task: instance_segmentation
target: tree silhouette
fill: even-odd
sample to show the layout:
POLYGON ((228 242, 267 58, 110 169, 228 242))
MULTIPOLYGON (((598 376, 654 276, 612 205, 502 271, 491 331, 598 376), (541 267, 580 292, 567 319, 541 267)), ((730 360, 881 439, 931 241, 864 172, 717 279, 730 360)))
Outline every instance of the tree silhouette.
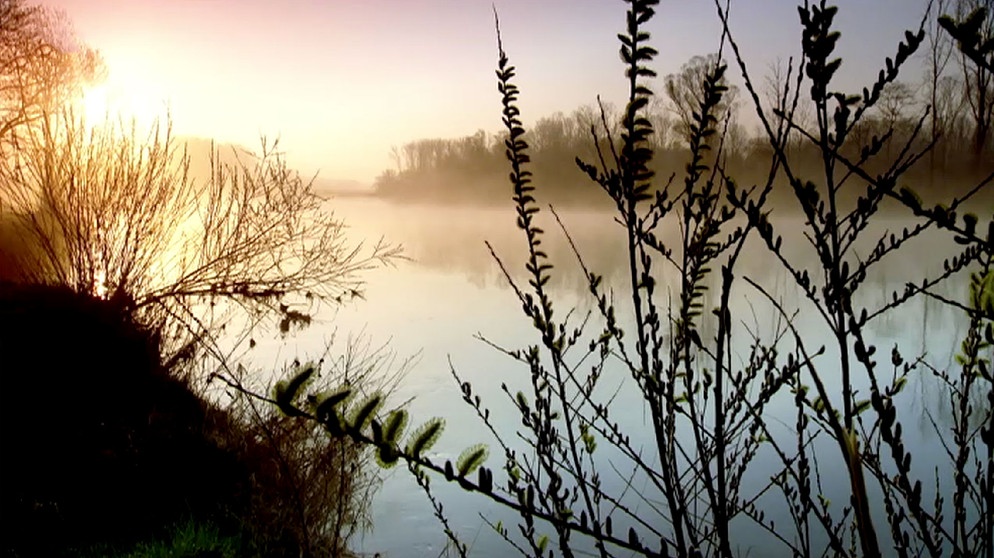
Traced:
POLYGON ((966 101, 975 124, 974 131, 974 154, 979 158, 984 152, 990 140, 994 118, 994 0, 957 0, 955 7, 956 20, 946 14, 939 19, 939 23, 957 43, 961 54, 960 59, 964 81, 966 101))
POLYGON ((5 244, 16 244, 13 275, 24 281, 69 286, 72 290, 114 299, 147 322, 178 334, 175 349, 204 345, 230 317, 230 310, 246 310, 252 324, 264 317, 276 318, 282 332, 307 321, 316 301, 337 301, 361 293, 359 272, 399 254, 396 248, 380 243, 368 247, 345 240, 345 225, 329 213, 309 182, 287 167, 275 144, 263 142, 261 155, 236 155, 231 163, 219 163, 220 154, 212 146, 207 176, 189 176, 190 159, 167 122, 157 122, 145 136, 131 122, 87 122, 72 110, 83 85, 103 71, 98 53, 76 42, 62 16, 17 0, 0 0, 0 213, 7 224, 5 244))
POLYGON ((335 302, 361 294, 360 272, 399 255, 398 249, 380 242, 368 247, 345 239, 345 225, 325 209, 325 202, 312 191, 310 183, 288 168, 274 145, 264 143, 260 156, 243 155, 233 164, 221 164, 213 152, 210 175, 198 181, 188 175, 189 158, 167 125, 143 138, 132 128, 109 127, 87 131, 82 120, 63 112, 45 115, 18 140, 18 149, 0 161, 0 198, 15 223, 20 242, 32 248, 19 263, 27 281, 66 285, 76 290, 117 301, 149 323, 178 334, 176 349, 209 348, 208 342, 231 318, 231 311, 246 311, 251 325, 260 319, 275 318, 284 333, 292 326, 309 323, 309 314, 318 302, 335 302))
MULTIPOLYGON (((704 56, 696 56, 682 66, 678 73, 666 75, 664 82, 665 91, 672 104, 672 109, 677 118, 676 126, 678 137, 683 138, 689 137, 691 127, 694 123, 694 113, 705 100, 705 85, 707 75, 723 61, 719 61, 718 54, 712 53, 704 56)), ((728 88, 716 110, 715 116, 720 122, 734 111, 737 94, 737 88, 728 84, 727 79, 723 79, 722 85, 728 88)))
POLYGON ((85 83, 99 78, 105 70, 99 53, 78 43, 65 19, 60 13, 37 6, 29 6, 22 0, 0 0, 0 141, 8 142, 12 133, 20 126, 36 121, 46 111, 50 111, 59 106, 85 83))

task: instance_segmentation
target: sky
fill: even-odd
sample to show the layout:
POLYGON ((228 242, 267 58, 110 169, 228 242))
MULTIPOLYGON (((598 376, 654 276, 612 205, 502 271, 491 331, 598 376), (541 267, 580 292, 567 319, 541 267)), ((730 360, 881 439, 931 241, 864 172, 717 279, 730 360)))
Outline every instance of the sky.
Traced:
MULTIPOLYGON (((493 8, 498 10, 505 48, 517 69, 524 123, 560 110, 568 112, 598 97, 622 106, 626 91, 616 35, 624 29, 626 4, 619 0, 39 0, 43 4, 64 11, 81 41, 102 53, 109 73, 101 93, 113 107, 141 118, 168 110, 176 134, 206 137, 258 149, 260 136, 278 139, 289 164, 302 172, 330 179, 352 179, 368 183, 391 165, 390 148, 424 137, 460 137, 482 129, 495 133, 501 126, 494 70, 497 58, 493 8)), ((836 0, 841 43, 837 51, 845 60, 837 85, 855 92, 872 83, 885 57, 893 55, 905 29, 917 29, 927 0, 836 0)), ((795 0, 731 0, 731 27, 752 72, 762 74, 777 60, 799 55, 800 33, 795 0)), ((653 68, 662 76, 672 73, 693 56, 716 51, 721 33, 713 0, 663 0, 648 28, 659 55, 653 68)), ((919 72, 905 79, 917 85, 919 72)))

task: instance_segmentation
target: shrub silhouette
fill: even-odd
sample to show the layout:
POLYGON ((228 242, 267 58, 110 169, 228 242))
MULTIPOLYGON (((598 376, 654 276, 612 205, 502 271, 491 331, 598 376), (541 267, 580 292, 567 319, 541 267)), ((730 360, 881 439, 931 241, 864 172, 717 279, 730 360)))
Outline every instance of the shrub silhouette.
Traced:
POLYGON ((156 335, 134 324, 114 304, 58 287, 22 286, 0 285, 0 372, 5 387, 0 392, 0 446, 4 452, 2 506, 5 552, 15 551, 19 555, 48 555, 58 548, 109 540, 122 542, 158 534, 158 530, 188 516, 221 521, 226 510, 243 506, 249 475, 236 454, 219 446, 208 433, 231 427, 223 413, 204 404, 183 382, 168 375, 160 365, 156 335))
MULTIPOLYGON (((92 546, 122 548, 138 542, 167 538, 175 525, 213 525, 226 537, 238 535, 243 545, 238 555, 281 556, 340 555, 350 535, 363 525, 365 503, 353 501, 354 494, 366 499, 376 480, 361 469, 361 459, 355 446, 326 438, 311 425, 241 404, 221 408, 205 402, 189 385, 162 365, 157 333, 134 322, 124 304, 74 292, 68 287, 0 283, 0 451, 4 457, 0 470, 1 555, 27 556, 70 554, 92 546)), ((375 366, 378 353, 371 353, 360 364, 375 366)))

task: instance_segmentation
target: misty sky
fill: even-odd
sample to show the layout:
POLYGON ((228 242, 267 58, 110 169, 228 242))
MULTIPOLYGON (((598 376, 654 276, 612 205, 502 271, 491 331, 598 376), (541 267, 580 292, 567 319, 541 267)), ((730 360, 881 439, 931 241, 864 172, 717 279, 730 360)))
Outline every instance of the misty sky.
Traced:
MULTIPOLYGON (((176 133, 209 137, 257 148, 259 135, 278 136, 291 165, 308 174, 319 170, 323 177, 369 181, 390 165, 389 148, 423 137, 456 137, 482 129, 492 132, 500 128, 499 97, 495 87, 496 46, 491 3, 499 10, 506 49, 518 68, 525 121, 594 102, 597 95, 620 105, 626 91, 616 36, 624 27, 625 4, 619 0, 163 0, 40 0, 66 12, 81 40, 102 52, 110 72, 106 89, 137 112, 158 110, 168 100, 176 133)), ((847 60, 838 84, 857 91, 871 82, 886 56, 892 56, 905 29, 917 28, 927 0, 835 0, 841 11, 837 20, 843 36, 839 53, 847 60)), ((794 0, 732 0, 732 27, 753 72, 763 73, 774 60, 799 54, 799 30, 794 0)), ((664 0, 649 29, 660 54, 655 67, 661 76, 675 71, 691 56, 716 51, 720 32, 712 0, 664 0)), ((919 70, 904 79, 918 85, 919 70)))

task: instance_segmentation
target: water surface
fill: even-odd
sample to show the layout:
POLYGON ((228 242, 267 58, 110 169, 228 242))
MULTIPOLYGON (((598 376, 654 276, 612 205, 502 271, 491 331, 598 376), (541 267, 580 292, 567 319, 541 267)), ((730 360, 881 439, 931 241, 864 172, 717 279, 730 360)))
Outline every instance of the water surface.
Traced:
MULTIPOLYGON (((323 315, 324 322, 304 332, 296 344, 299 352, 319 351, 330 327, 349 332, 364 329, 374 340, 386 342, 400 356, 421 355, 395 395, 398 400, 412 399, 409 407, 414 423, 438 415, 447 420, 446 432, 435 449, 438 458, 455 458, 464 447, 490 438, 470 407, 463 403, 449 364, 482 395, 502 432, 512 440, 521 423, 499 386, 503 383, 529 393, 528 371, 474 336, 480 334, 504 348, 522 348, 540 341, 484 241, 489 241, 515 277, 523 282, 524 238, 515 228, 512 204, 502 207, 449 207, 395 204, 371 198, 332 199, 329 206, 350 225, 352 237, 402 242, 410 259, 369 274, 365 300, 323 315)), ((360 551, 391 556, 438 556, 446 541, 424 495, 402 466, 391 471, 373 504, 375 527, 357 546, 360 551)), ((896 311, 871 321, 870 332, 881 356, 897 343, 907 359, 921 356, 940 369, 949 366, 967 324, 959 313, 927 297, 917 297, 896 311)), ((627 255, 622 230, 607 212, 571 210, 560 213, 587 265, 603 275, 624 309, 627 277, 627 255)), ((793 314, 792 322, 811 346, 827 345, 826 363, 834 358, 826 328, 778 263, 758 241, 748 244, 737 271, 761 284, 793 314)), ((940 271, 943 257, 953 253, 954 245, 939 234, 915 241, 870 276, 857 302, 872 308, 883 303, 911 277, 940 271)), ((503 556, 512 550, 495 536, 480 515, 515 526, 515 516, 435 479, 434 485, 454 526, 476 556, 503 556)), ((944 403, 932 380, 923 376, 904 392, 899 409, 918 472, 945 467, 924 410, 941 417, 944 403)), ((580 314, 592 308, 582 273, 564 235, 546 218, 546 247, 557 269, 551 287, 560 317, 575 306, 580 314)), ((731 303, 735 332, 733 363, 744 362, 751 332, 768 339, 783 320, 759 292, 739 281, 731 303)), ((621 392, 611 407, 614 419, 632 429, 633 440, 650 435, 643 406, 624 369, 610 366, 603 383, 621 392)), ((784 210, 773 217, 785 236, 785 251, 791 258, 810 258, 810 250, 800 234, 804 219, 784 210)), ((760 530, 746 523, 733 536, 742 554, 772 549, 760 530)), ((823 491, 842 494, 847 483, 838 466, 823 468, 823 491)), ((675 294, 679 279, 672 268, 662 268, 658 293, 660 304, 675 294)), ((898 231, 912 221, 897 212, 875 223, 876 230, 898 231)), ((945 295, 962 301, 966 292, 964 276, 937 289, 945 295)), ((789 424, 792 408, 786 400, 772 404, 769 413, 789 424)), ((778 463, 760 459, 754 467, 754 482, 761 482, 778 463)), ((623 491, 622 479, 606 465, 602 469, 609 490, 623 491)), ((489 463, 499 484, 503 478, 501 454, 492 451, 489 463)), ((613 461, 608 448, 600 459, 613 461)), ((706 323, 701 335, 713 335, 706 323)))

